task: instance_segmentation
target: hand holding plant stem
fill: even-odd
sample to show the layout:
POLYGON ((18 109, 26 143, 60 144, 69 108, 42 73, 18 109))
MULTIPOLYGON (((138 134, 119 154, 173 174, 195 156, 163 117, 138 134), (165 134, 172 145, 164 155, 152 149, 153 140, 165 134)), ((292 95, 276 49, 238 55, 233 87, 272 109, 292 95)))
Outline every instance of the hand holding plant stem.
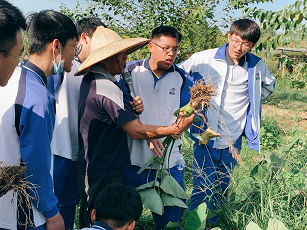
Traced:
MULTIPOLYGON (((165 149, 164 149, 162 157, 154 155, 145 163, 139 171, 139 174, 150 166, 147 178, 147 183, 137 188, 142 198, 143 204, 152 211, 161 215, 164 213, 164 206, 176 206, 184 208, 188 208, 181 199, 185 199, 186 195, 184 191, 175 179, 170 175, 169 166, 170 157, 175 141, 175 139, 171 136, 167 136, 162 143, 165 149), (148 182, 149 175, 155 164, 157 167, 156 173, 154 181, 148 182), (168 170, 162 168, 169 150, 168 161, 168 170)), ((176 122, 173 125, 179 126, 184 121, 184 117, 188 117, 194 114, 199 110, 202 110, 209 107, 211 103, 211 98, 216 95, 213 84, 205 84, 203 80, 195 83, 191 89, 191 99, 189 103, 175 112, 174 114, 177 118, 176 122)))

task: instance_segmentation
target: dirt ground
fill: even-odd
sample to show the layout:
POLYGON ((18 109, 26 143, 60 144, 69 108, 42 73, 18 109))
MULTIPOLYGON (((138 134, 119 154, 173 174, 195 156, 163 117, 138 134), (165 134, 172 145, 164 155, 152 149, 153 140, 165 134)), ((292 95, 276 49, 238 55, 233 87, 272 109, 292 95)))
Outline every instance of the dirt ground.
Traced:
POLYGON ((282 109, 274 107, 276 106, 268 105, 262 105, 262 116, 272 116, 276 118, 277 118, 279 124, 287 131, 291 130, 294 125, 298 123, 298 127, 303 130, 307 130, 307 112, 294 112, 290 110, 282 109))

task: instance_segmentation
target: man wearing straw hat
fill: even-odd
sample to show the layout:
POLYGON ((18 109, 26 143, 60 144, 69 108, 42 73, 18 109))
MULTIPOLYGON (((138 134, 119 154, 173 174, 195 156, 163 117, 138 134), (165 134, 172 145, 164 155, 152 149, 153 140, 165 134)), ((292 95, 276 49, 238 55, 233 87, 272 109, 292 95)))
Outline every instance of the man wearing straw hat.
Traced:
POLYGON ((78 180, 80 188, 81 203, 80 212, 80 226, 85 227, 89 225, 90 221, 90 212, 93 208, 95 199, 99 191, 108 184, 115 183, 122 183, 123 177, 123 171, 130 166, 130 159, 127 141, 127 133, 134 139, 142 139, 159 138, 168 135, 177 134, 187 129, 193 120, 193 116, 187 118, 181 117, 172 126, 162 126, 144 125, 139 121, 131 108, 123 99, 123 93, 119 87, 114 75, 123 73, 126 66, 127 55, 138 49, 148 43, 149 39, 139 38, 122 39, 118 34, 111 30, 106 28, 98 27, 93 35, 91 45, 91 52, 89 56, 81 65, 76 75, 88 73, 83 78, 80 89, 79 112, 79 138, 80 142, 78 163, 79 169, 78 180))

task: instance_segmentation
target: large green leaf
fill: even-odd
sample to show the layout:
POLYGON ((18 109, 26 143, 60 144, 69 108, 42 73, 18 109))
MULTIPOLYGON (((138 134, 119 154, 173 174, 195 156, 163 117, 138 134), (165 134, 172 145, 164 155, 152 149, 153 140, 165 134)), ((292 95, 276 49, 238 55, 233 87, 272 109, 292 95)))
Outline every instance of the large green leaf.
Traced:
POLYGON ((267 230, 288 230, 288 229, 282 222, 275 218, 271 218, 268 223, 268 227, 267 230))
POLYGON ((163 230, 177 230, 178 227, 181 227, 182 224, 178 222, 170 222, 166 225, 167 226, 162 229, 163 230))
POLYGON ((246 225, 246 230, 262 230, 257 224, 252 221, 251 220, 247 226, 246 225))
POLYGON ((145 169, 146 169, 156 160, 157 156, 153 155, 149 160, 147 160, 137 173, 138 174, 142 173, 145 169))
POLYGON ((238 186, 235 189, 235 198, 236 202, 241 202, 246 200, 254 190, 254 185, 253 187, 254 181, 255 180, 251 177, 247 178, 245 178, 239 182, 238 186))
MULTIPOLYGON (((148 188, 153 188, 154 186, 154 181, 151 181, 151 182, 144 184, 136 188, 138 191, 148 188)), ((155 187, 159 187, 159 182, 157 181, 156 180, 155 187)))
POLYGON ((160 197, 154 188, 148 188, 146 189, 140 190, 138 191, 141 196, 142 201, 143 205, 149 209, 153 212, 158 214, 161 215, 164 213, 164 207, 162 201, 160 197))
POLYGON ((181 199, 174 197, 173 196, 162 191, 161 190, 160 196, 162 200, 164 206, 174 206, 184 208, 186 208, 184 209, 189 208, 187 206, 181 199))
POLYGON ((202 203, 187 216, 186 221, 184 228, 184 230, 201 230, 205 229, 206 225, 208 210, 206 203, 202 203))
MULTIPOLYGON (((285 161, 281 158, 275 153, 274 152, 270 154, 265 158, 267 162, 268 162, 270 167, 273 172, 277 172, 279 170, 283 167, 285 161)), ((290 64, 289 62, 288 64, 290 64)))
POLYGON ((267 181, 268 177, 269 179, 270 173, 271 172, 268 172, 266 168, 265 169, 263 164, 259 164, 255 166, 251 172, 251 176, 257 181, 259 182, 263 181, 267 181))
POLYGON ((161 180, 160 185, 160 189, 161 189, 166 193, 178 198, 186 199, 187 197, 186 193, 185 192, 179 184, 172 176, 168 175, 161 180))

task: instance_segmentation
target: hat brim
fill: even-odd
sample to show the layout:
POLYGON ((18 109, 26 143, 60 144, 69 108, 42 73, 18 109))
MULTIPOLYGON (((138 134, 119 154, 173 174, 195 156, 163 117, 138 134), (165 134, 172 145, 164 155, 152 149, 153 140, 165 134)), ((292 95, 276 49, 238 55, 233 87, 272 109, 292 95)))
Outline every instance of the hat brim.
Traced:
POLYGON ((83 63, 79 66, 78 70, 74 75, 76 76, 85 74, 89 72, 89 68, 93 65, 124 51, 125 51, 126 55, 127 55, 139 49, 145 45, 149 43, 150 39, 140 38, 130 38, 128 39, 123 39, 112 43, 104 47, 97 49, 90 53, 90 54, 83 63))

